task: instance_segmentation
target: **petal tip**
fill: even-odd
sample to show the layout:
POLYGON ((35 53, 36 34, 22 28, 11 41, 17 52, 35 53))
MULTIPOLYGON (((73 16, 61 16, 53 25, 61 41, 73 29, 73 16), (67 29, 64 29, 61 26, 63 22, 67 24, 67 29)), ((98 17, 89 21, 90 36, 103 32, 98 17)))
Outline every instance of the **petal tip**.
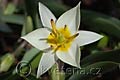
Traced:
POLYGON ((98 40, 102 39, 104 36, 99 34, 98 33, 98 38, 99 36, 98 40))
MULTIPOLYGON (((37 77, 37 79, 41 77, 42 74, 38 71, 37 74, 36 79, 37 77)), ((44 74, 44 73, 43 72, 43 74, 44 74)))
POLYGON ((38 78, 43 74, 45 73, 41 73, 40 68, 41 67, 38 67, 37 74, 36 78, 37 77, 38 78))
POLYGON ((39 11, 42 9, 39 9, 43 6, 44 6, 40 1, 39 3, 38 1, 39 11))
POLYGON ((80 69, 81 69, 81 67, 79 63, 77 66, 74 67, 76 67, 80 69))
POLYGON ((103 35, 100 35, 100 39, 104 37, 103 35))
POLYGON ((38 79, 40 76, 38 74, 36 78, 38 79))
POLYGON ((80 8, 81 2, 81 0, 77 5, 76 7, 80 8))
POLYGON ((38 2, 38 4, 40 7, 42 3, 40 2, 38 2))
POLYGON ((40 2, 38 2, 39 10, 40 11, 41 6, 42 6, 44 5, 40 2))
POLYGON ((25 39, 25 36, 23 36, 19 38, 24 39, 25 39))
POLYGON ((47 6, 40 2, 38 3, 39 9, 39 13, 42 24, 45 28, 46 25, 46 27, 50 27, 51 29, 50 25, 51 27, 50 21, 51 19, 55 19, 53 20, 56 21, 56 17, 54 15, 47 6))
POLYGON ((81 1, 77 4, 80 6, 81 5, 81 1))

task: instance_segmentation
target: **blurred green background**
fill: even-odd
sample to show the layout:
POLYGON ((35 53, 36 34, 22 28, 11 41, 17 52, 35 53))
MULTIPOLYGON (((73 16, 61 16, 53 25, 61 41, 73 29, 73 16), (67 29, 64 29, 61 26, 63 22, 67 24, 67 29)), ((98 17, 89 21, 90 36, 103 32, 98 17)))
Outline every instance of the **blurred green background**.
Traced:
MULTIPOLYGON (((57 18, 64 12, 78 4, 79 0, 0 0, 0 80, 50 80, 50 78, 53 80, 57 80, 53 77, 55 77, 54 72, 53 74, 51 70, 51 75, 49 74, 50 72, 48 72, 43 75, 42 75, 41 79, 36 79, 36 73, 39 61, 41 57, 42 53, 42 52, 34 48, 29 44, 20 38, 22 36, 38 28, 39 28, 43 27, 40 20, 39 16, 38 7, 38 2, 42 2, 44 4, 54 13, 57 18), (21 69, 17 74, 16 69, 17 64, 21 61, 27 61, 25 65, 21 65, 25 68, 21 69), (28 73, 23 73, 29 71, 29 67, 25 67, 30 65, 31 67, 31 72, 27 77, 26 74, 28 73)), ((65 75, 61 77, 63 77, 67 80, 120 80, 120 65, 119 67, 120 61, 120 9, 120 0, 80 0, 82 1, 81 6, 81 21, 80 30, 88 30, 96 32, 102 35, 104 35, 104 38, 99 41, 96 42, 83 47, 81 47, 81 65, 88 74, 84 74, 76 73, 82 71, 80 70, 76 70, 74 74, 69 74, 65 72, 67 68, 73 68, 72 66, 65 64, 64 69, 65 75), (97 72, 99 70, 98 69, 100 69, 100 74, 92 74, 97 72), (94 70, 90 71, 91 68, 94 68, 94 70)))

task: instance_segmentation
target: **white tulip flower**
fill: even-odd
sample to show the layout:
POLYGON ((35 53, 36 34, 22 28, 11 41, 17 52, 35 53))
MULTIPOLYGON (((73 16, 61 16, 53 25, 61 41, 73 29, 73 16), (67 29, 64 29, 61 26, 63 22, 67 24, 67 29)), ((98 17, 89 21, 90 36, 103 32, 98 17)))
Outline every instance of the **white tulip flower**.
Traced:
POLYGON ((73 66, 80 68, 80 51, 79 47, 85 45, 92 43, 102 38, 103 36, 93 32, 89 31, 78 30, 80 25, 80 3, 75 7, 67 11, 63 14, 57 19, 56 18, 54 15, 46 6, 39 2, 39 11, 41 20, 44 27, 36 30, 30 33, 25 36, 21 37, 27 41, 36 48, 43 51, 44 52, 42 56, 38 67, 37 76, 38 77, 43 74, 47 71, 54 65, 56 61, 56 57, 65 63, 66 63, 73 66))

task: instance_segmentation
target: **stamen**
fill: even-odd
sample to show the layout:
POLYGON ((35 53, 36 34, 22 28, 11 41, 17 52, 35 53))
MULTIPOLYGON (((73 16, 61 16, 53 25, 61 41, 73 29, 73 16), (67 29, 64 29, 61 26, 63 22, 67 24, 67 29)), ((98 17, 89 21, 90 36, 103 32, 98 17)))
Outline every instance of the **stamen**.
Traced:
POLYGON ((54 51, 55 52, 63 45, 60 45, 58 46, 57 47, 54 51))
POLYGON ((47 42, 52 44, 56 44, 57 43, 56 40, 52 39, 47 39, 47 42))
POLYGON ((53 37, 56 37, 51 33, 49 34, 53 37))
POLYGON ((56 25, 53 19, 51 19, 51 24, 52 28, 52 32, 57 38, 57 32, 56 25))
POLYGON ((41 40, 47 40, 47 38, 40 38, 42 39, 38 39, 41 40))
POLYGON ((68 38, 69 39, 71 40, 75 38, 80 34, 78 33, 75 34, 68 38))
POLYGON ((55 23, 53 19, 51 19, 51 25, 54 32, 56 33, 56 27, 55 23))
POLYGON ((52 33, 49 34, 52 36, 52 33))
POLYGON ((66 24, 64 27, 64 30, 66 30, 67 26, 66 24))
POLYGON ((56 26, 53 19, 51 19, 51 26, 54 27, 56 26))
POLYGON ((53 45, 50 45, 51 48, 53 48, 53 45))

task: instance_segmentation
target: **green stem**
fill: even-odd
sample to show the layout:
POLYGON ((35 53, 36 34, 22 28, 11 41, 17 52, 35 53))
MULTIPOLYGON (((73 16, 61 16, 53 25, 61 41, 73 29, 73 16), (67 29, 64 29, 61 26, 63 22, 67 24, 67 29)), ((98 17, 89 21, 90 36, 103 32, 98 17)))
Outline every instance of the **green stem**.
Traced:
POLYGON ((51 72, 50 77, 51 75, 51 80, 65 80, 65 75, 63 69, 64 63, 59 60, 58 60, 55 65, 51 68, 51 72))
POLYGON ((58 76, 57 74, 58 79, 56 80, 65 80, 65 75, 63 69, 64 63, 62 61, 58 60, 57 64, 58 74, 57 72, 58 76))

